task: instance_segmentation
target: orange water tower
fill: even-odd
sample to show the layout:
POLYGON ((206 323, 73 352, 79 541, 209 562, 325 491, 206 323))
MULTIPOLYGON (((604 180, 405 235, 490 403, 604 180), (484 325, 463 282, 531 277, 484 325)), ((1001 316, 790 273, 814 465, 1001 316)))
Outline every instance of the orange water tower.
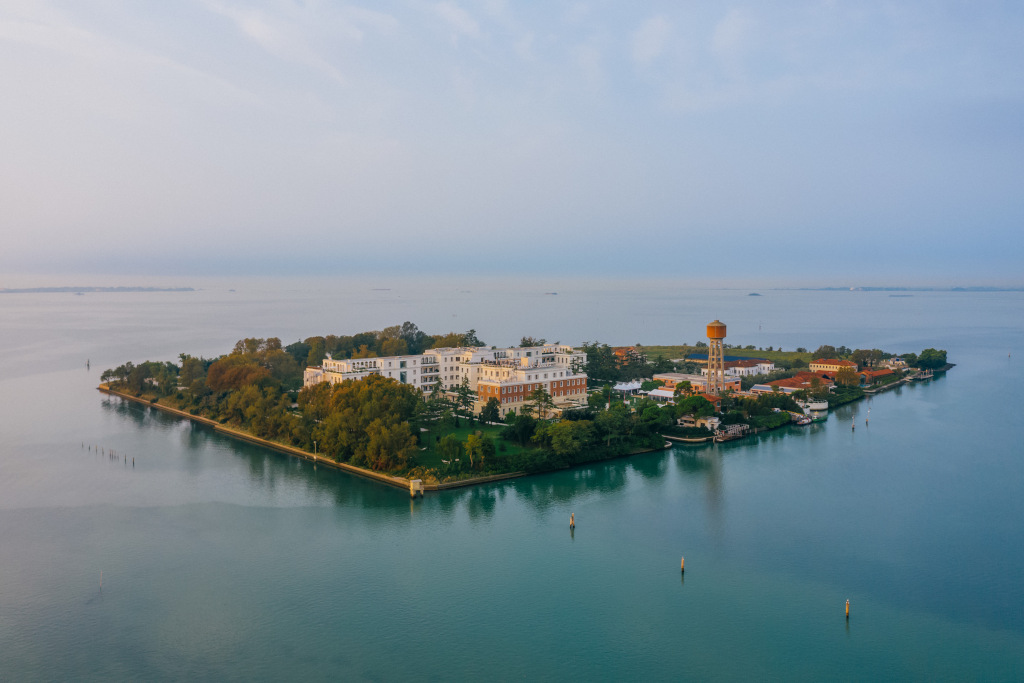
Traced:
POLYGON ((718 319, 707 325, 707 335, 709 340, 707 393, 717 396, 725 390, 723 341, 726 336, 726 325, 718 319))

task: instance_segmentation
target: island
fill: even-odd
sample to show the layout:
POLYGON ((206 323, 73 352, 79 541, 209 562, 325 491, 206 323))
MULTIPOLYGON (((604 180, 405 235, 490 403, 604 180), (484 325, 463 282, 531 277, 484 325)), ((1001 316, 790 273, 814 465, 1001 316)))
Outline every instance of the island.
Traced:
POLYGON ((898 355, 877 350, 822 346, 814 352, 724 344, 725 326, 717 321, 709 326, 709 341, 692 345, 616 347, 589 341, 577 347, 524 335, 516 347, 487 346, 473 330, 429 336, 411 322, 356 334, 312 337, 284 346, 278 338, 241 339, 229 353, 211 359, 181 354, 177 361, 128 363, 103 372, 101 391, 208 425, 220 432, 416 492, 474 484, 657 450, 677 442, 728 441, 793 424, 804 425, 823 418, 831 408, 947 369, 946 352, 934 349, 898 355))
POLYGON ((72 293, 76 294, 93 293, 123 293, 154 292, 194 292, 192 287, 154 287, 120 286, 113 287, 91 286, 78 287, 70 286, 56 287, 12 288, 0 288, 0 293, 9 294, 42 293, 72 293))

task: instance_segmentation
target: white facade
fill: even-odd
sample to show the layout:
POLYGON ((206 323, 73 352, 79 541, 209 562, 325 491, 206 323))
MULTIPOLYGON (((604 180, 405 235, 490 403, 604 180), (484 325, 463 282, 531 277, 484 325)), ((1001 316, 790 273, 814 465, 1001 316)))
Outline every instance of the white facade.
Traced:
POLYGON ((378 374, 415 387, 429 394, 439 382, 443 390, 453 390, 466 379, 470 388, 477 396, 477 411, 492 396, 499 400, 502 415, 524 401, 528 392, 542 386, 557 403, 565 403, 576 397, 585 398, 586 376, 582 369, 586 362, 586 354, 567 345, 550 344, 537 347, 515 347, 496 349, 481 347, 442 348, 429 350, 419 355, 337 360, 327 357, 321 367, 308 367, 304 373, 304 387, 324 382, 336 383, 351 379, 362 379, 372 374, 378 374))
MULTIPOLYGON (((753 362, 733 361, 725 363, 725 375, 733 377, 743 377, 767 374, 775 370, 774 362, 768 360, 753 362)), ((708 373, 707 367, 701 367, 701 374, 706 377, 708 373)))
MULTIPOLYGON (((697 393, 706 393, 708 388, 708 382, 706 373, 702 375, 679 373, 659 373, 653 375, 653 380, 661 380, 664 384, 663 389, 674 391, 676 385, 682 382, 690 382, 692 392, 697 393)), ((730 376, 725 377, 725 384, 724 389, 728 390, 737 391, 741 391, 741 383, 738 377, 730 376)))

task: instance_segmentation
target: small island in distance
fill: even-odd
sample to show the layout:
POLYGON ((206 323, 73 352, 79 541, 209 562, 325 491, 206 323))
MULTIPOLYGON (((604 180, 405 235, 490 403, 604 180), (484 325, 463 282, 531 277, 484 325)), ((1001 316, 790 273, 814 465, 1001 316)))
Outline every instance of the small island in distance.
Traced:
POLYGON ((113 287, 69 287, 45 287, 23 288, 0 288, 0 293, 73 293, 77 294, 86 293, 112 293, 135 292, 191 292, 196 290, 190 287, 127 287, 123 286, 113 287))

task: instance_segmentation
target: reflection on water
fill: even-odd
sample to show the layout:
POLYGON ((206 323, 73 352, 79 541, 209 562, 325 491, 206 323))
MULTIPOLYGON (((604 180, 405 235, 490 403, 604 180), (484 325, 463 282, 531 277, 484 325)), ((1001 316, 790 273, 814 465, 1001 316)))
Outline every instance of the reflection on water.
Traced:
MULTIPOLYGON (((780 429, 728 444, 696 445, 412 499, 404 492, 221 435, 204 426, 95 392, 96 373, 81 373, 86 348, 68 330, 93 324, 96 368, 143 360, 134 354, 221 353, 237 339, 264 328, 290 341, 310 333, 308 320, 322 320, 323 304, 295 317, 293 296, 251 302, 243 314, 218 308, 198 325, 192 299, 157 314, 155 297, 121 300, 100 311, 46 310, 22 352, 8 344, 1 355, 0 430, 0 645, 4 672, 11 680, 300 678, 409 679, 425 673, 467 680, 498 670, 501 678, 828 680, 839 669, 866 679, 925 678, 1015 680, 1024 647, 1019 569, 1024 563, 1019 422, 1024 365, 1004 349, 1024 346, 1024 296, 936 296, 926 324, 907 329, 901 307, 926 305, 933 297, 886 299, 863 293, 786 293, 753 299, 721 292, 669 297, 680 317, 644 308, 665 334, 646 328, 644 336, 663 339, 731 311, 737 338, 748 306, 774 306, 779 334, 750 342, 804 346, 825 328, 846 344, 910 350, 944 344, 963 365, 949 375, 905 386, 833 412, 826 423, 780 429), (136 470, 82 450, 82 441, 140 457, 136 470), (47 364, 68 364, 67 372, 29 369, 40 348, 48 348, 47 364), (845 598, 856 606, 856 632, 839 627, 845 598), (681 553, 691 568, 690 585, 673 583, 681 553), (107 344, 127 316, 138 333, 107 344), (978 334, 976 322, 1008 320, 1001 329, 978 334), (565 535, 569 512, 575 512, 582 533, 565 535), (42 420, 57 396, 62 398, 59 419, 42 420), (149 323, 171 327, 165 340, 149 323), (102 600, 96 584, 105 569, 102 600)), ((570 319, 551 313, 551 336, 571 330, 603 341, 643 320, 602 319, 594 310, 640 310, 576 292, 570 319)), ((501 314, 501 324, 518 339, 523 321, 501 314)), ((418 314, 419 298, 403 318, 436 330, 418 314)), ((646 292, 614 295, 617 302, 647 301, 646 292)))
MULTIPOLYGON (((676 446, 662 451, 594 463, 562 471, 428 494, 425 499, 409 502, 413 512, 423 506, 448 519, 464 508, 471 520, 487 520, 493 517, 499 504, 510 492, 539 512, 569 504, 582 495, 615 493, 626 488, 632 477, 637 477, 649 486, 660 487, 666 485, 670 462, 674 461, 679 475, 704 480, 708 513, 712 520, 719 519, 723 495, 721 458, 724 452, 738 448, 735 443, 676 446)), ((405 496, 403 492, 327 467, 317 467, 303 460, 218 433, 211 427, 171 415, 151 407, 114 397, 105 397, 101 403, 103 409, 151 434, 174 434, 176 438, 165 445, 176 443, 182 455, 181 466, 191 477, 200 477, 205 472, 223 468, 230 462, 242 465, 249 484, 272 495, 283 489, 299 489, 315 499, 327 499, 337 507, 361 509, 391 509, 405 496)), ((780 438, 777 434, 768 433, 756 436, 757 441, 780 438)))

